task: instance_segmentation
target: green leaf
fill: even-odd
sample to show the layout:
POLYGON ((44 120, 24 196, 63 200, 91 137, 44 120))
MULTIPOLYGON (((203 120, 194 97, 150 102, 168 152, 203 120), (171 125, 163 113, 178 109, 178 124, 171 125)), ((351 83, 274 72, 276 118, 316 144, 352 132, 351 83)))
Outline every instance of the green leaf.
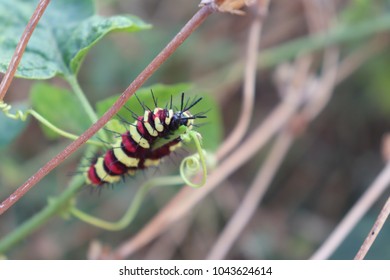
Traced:
POLYGON ((108 33, 112 31, 122 31, 133 32, 148 28, 150 28, 150 26, 146 24, 138 18, 134 16, 126 15, 128 16, 114 16, 109 18, 105 18, 98 16, 94 16, 84 21, 73 31, 71 36, 74 40, 67 40, 63 52, 65 53, 66 61, 70 61, 71 73, 77 73, 81 63, 87 53, 91 48, 94 45, 108 33))
MULTIPOLYGON (((27 121, 16 120, 6 117, 0 110, 0 148, 4 147, 11 143, 17 136, 21 134, 21 133, 27 125, 27 121)), ((12 104, 12 108, 10 112, 10 113, 14 113, 18 110, 20 110, 24 111, 28 109, 27 105, 23 103, 20 103, 16 104, 12 104)))
MULTIPOLYGON (((68 90, 60 88, 44 83, 35 83, 31 90, 31 100, 33 108, 37 112, 50 122, 59 128, 68 132, 76 134, 80 134, 86 130, 91 124, 88 117, 77 98, 68 90)), ((60 136, 47 128, 46 126, 42 125, 42 127, 46 135, 50 138, 59 138, 60 136)))
MULTIPOLYGON (((194 123, 199 124, 204 124, 194 129, 203 136, 203 147, 208 150, 215 151, 218 147, 221 141, 222 131, 220 112, 216 102, 210 95, 192 90, 190 84, 181 83, 183 84, 169 85, 156 84, 149 87, 140 88, 137 92, 137 96, 144 105, 151 109, 155 108, 151 91, 152 90, 157 100, 157 104, 160 108, 170 104, 171 96, 173 101, 173 106, 180 107, 181 92, 185 92, 186 101, 189 97, 191 100, 194 96, 203 97, 202 101, 200 102, 190 110, 192 114, 204 112, 207 117, 206 119, 200 119, 194 123)), ((133 96, 127 101, 126 106, 120 109, 118 115, 130 123, 134 121, 132 114, 127 108, 128 108, 138 116, 143 115, 144 110, 135 96, 133 96)), ((119 95, 113 96, 101 101, 96 104, 97 111, 99 116, 103 115, 111 106, 118 99, 119 95)), ((119 117, 114 118, 119 119, 119 117)))
MULTIPOLYGON (((36 28, 27 46, 15 76, 32 79, 48 79, 58 75, 64 76, 77 74, 84 57, 92 47, 107 34, 114 31, 121 31, 134 32, 150 28, 150 26, 135 16, 128 15, 114 16, 106 18, 95 14, 95 9, 92 0, 56 0, 51 2, 36 28)), ((38 2, 34 0, 0 0, 0 71, 5 73, 19 39, 38 2)))

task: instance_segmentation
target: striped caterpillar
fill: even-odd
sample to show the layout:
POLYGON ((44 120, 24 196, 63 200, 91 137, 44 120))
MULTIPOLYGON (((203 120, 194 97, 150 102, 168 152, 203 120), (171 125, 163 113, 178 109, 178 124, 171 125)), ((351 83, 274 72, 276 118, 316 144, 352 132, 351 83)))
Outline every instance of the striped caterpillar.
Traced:
POLYGON ((175 137, 159 147, 154 147, 156 143, 159 139, 166 139, 177 134, 179 128, 184 127, 188 130, 192 129, 194 124, 194 120, 198 118, 206 118, 202 113, 193 115, 189 110, 195 106, 202 98, 195 99, 191 102, 188 100, 184 102, 184 94, 182 92, 180 110, 174 111, 172 104, 172 96, 169 108, 161 108, 157 107, 157 102, 152 92, 154 103, 156 107, 153 111, 139 101, 144 110, 144 114, 135 118, 136 120, 132 123, 126 123, 126 132, 118 136, 118 138, 111 148, 106 151, 104 155, 94 160, 85 172, 86 183, 95 186, 117 183, 125 174, 134 175, 137 170, 159 165, 162 158, 167 156, 182 145, 182 135, 175 137))

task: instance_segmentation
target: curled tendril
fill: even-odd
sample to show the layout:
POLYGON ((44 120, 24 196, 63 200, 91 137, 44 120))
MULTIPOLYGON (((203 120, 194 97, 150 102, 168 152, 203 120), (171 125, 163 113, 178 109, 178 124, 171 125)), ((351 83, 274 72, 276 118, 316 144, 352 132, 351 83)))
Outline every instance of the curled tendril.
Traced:
POLYGON ((207 167, 205 159, 206 152, 201 148, 201 135, 194 131, 190 131, 182 137, 183 142, 188 142, 192 140, 195 144, 197 150, 196 154, 189 156, 183 159, 180 165, 180 174, 184 182, 190 186, 194 188, 198 188, 203 186, 206 182, 207 174, 207 167), (202 170, 202 179, 200 183, 196 183, 189 181, 191 180, 187 177, 191 177, 202 170))
POLYGON ((24 112, 21 110, 17 110, 17 112, 15 113, 11 113, 10 111, 12 108, 12 106, 6 103, 2 100, 0 100, 0 109, 4 114, 6 116, 9 118, 16 120, 21 119, 19 120, 26 121, 27 117, 31 114, 31 110, 28 110, 24 112))
MULTIPOLYGON (((17 120, 26 121, 28 116, 30 115, 32 116, 38 121, 56 133, 66 138, 74 140, 78 138, 78 135, 73 134, 65 131, 59 128, 50 122, 37 112, 33 109, 29 109, 23 112, 22 110, 17 110, 16 113, 11 113, 12 106, 6 103, 2 100, 0 100, 0 109, 4 114, 7 117, 11 119, 17 120)), ((87 143, 92 144, 96 146, 103 147, 104 145, 103 143, 88 139, 87 143)))

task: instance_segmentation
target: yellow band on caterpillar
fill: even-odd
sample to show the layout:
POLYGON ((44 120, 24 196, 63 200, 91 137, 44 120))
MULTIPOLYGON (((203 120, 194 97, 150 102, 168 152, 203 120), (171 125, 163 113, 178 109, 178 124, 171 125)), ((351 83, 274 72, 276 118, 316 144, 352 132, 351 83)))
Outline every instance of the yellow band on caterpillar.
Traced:
MULTIPOLYGON (((155 129, 159 132, 160 132, 164 131, 164 127, 159 117, 155 117, 157 118, 154 118, 154 123, 155 129)), ((161 108, 155 108, 153 114, 156 116, 160 115, 158 114, 161 110, 161 108)))
POLYGON ((117 175, 111 175, 106 172, 104 168, 104 160, 101 156, 96 163, 95 166, 96 173, 97 175, 100 179, 101 180, 108 183, 114 183, 118 182, 121 178, 121 176, 117 175))
POLYGON ((133 140, 137 143, 143 148, 145 149, 149 149, 150 147, 150 145, 148 141, 140 135, 138 131, 136 126, 131 125, 129 129, 130 133, 131 136, 133 140))
POLYGON ((151 136, 157 137, 158 135, 157 129, 156 131, 149 122, 149 114, 151 114, 153 113, 149 111, 145 111, 143 120, 143 124, 146 129, 151 136))
POLYGON ((172 109, 168 110, 168 115, 165 119, 165 124, 168 125, 170 124, 173 117, 174 113, 172 109))
POLYGON ((137 158, 131 157, 126 154, 121 147, 121 141, 118 141, 115 146, 114 144, 113 152, 114 154, 116 159, 123 164, 128 167, 138 167, 138 164, 140 160, 137 158))

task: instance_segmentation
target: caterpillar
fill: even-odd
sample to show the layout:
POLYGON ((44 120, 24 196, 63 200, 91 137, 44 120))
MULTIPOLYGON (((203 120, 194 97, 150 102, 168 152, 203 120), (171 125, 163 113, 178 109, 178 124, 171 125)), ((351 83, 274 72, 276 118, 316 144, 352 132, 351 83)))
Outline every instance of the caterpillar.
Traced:
POLYGON ((104 155, 95 159, 85 172, 86 183, 93 186, 100 186, 106 184, 112 184, 121 180, 124 175, 134 175, 136 171, 159 165, 162 158, 170 154, 182 145, 181 135, 169 141, 169 137, 173 135, 183 126, 188 130, 193 129, 195 119, 207 117, 201 113, 192 115, 189 110, 202 100, 202 98, 196 98, 191 101, 184 101, 184 94, 182 92, 180 110, 173 111, 172 103, 172 96, 169 108, 168 105, 164 108, 157 107, 157 101, 152 93, 153 100, 156 107, 152 110, 145 105, 136 97, 144 110, 144 115, 134 117, 136 120, 132 123, 125 123, 126 127, 126 132, 119 135, 115 143, 106 151, 104 155), (157 148, 154 145, 158 139, 168 138, 168 142, 157 148))

